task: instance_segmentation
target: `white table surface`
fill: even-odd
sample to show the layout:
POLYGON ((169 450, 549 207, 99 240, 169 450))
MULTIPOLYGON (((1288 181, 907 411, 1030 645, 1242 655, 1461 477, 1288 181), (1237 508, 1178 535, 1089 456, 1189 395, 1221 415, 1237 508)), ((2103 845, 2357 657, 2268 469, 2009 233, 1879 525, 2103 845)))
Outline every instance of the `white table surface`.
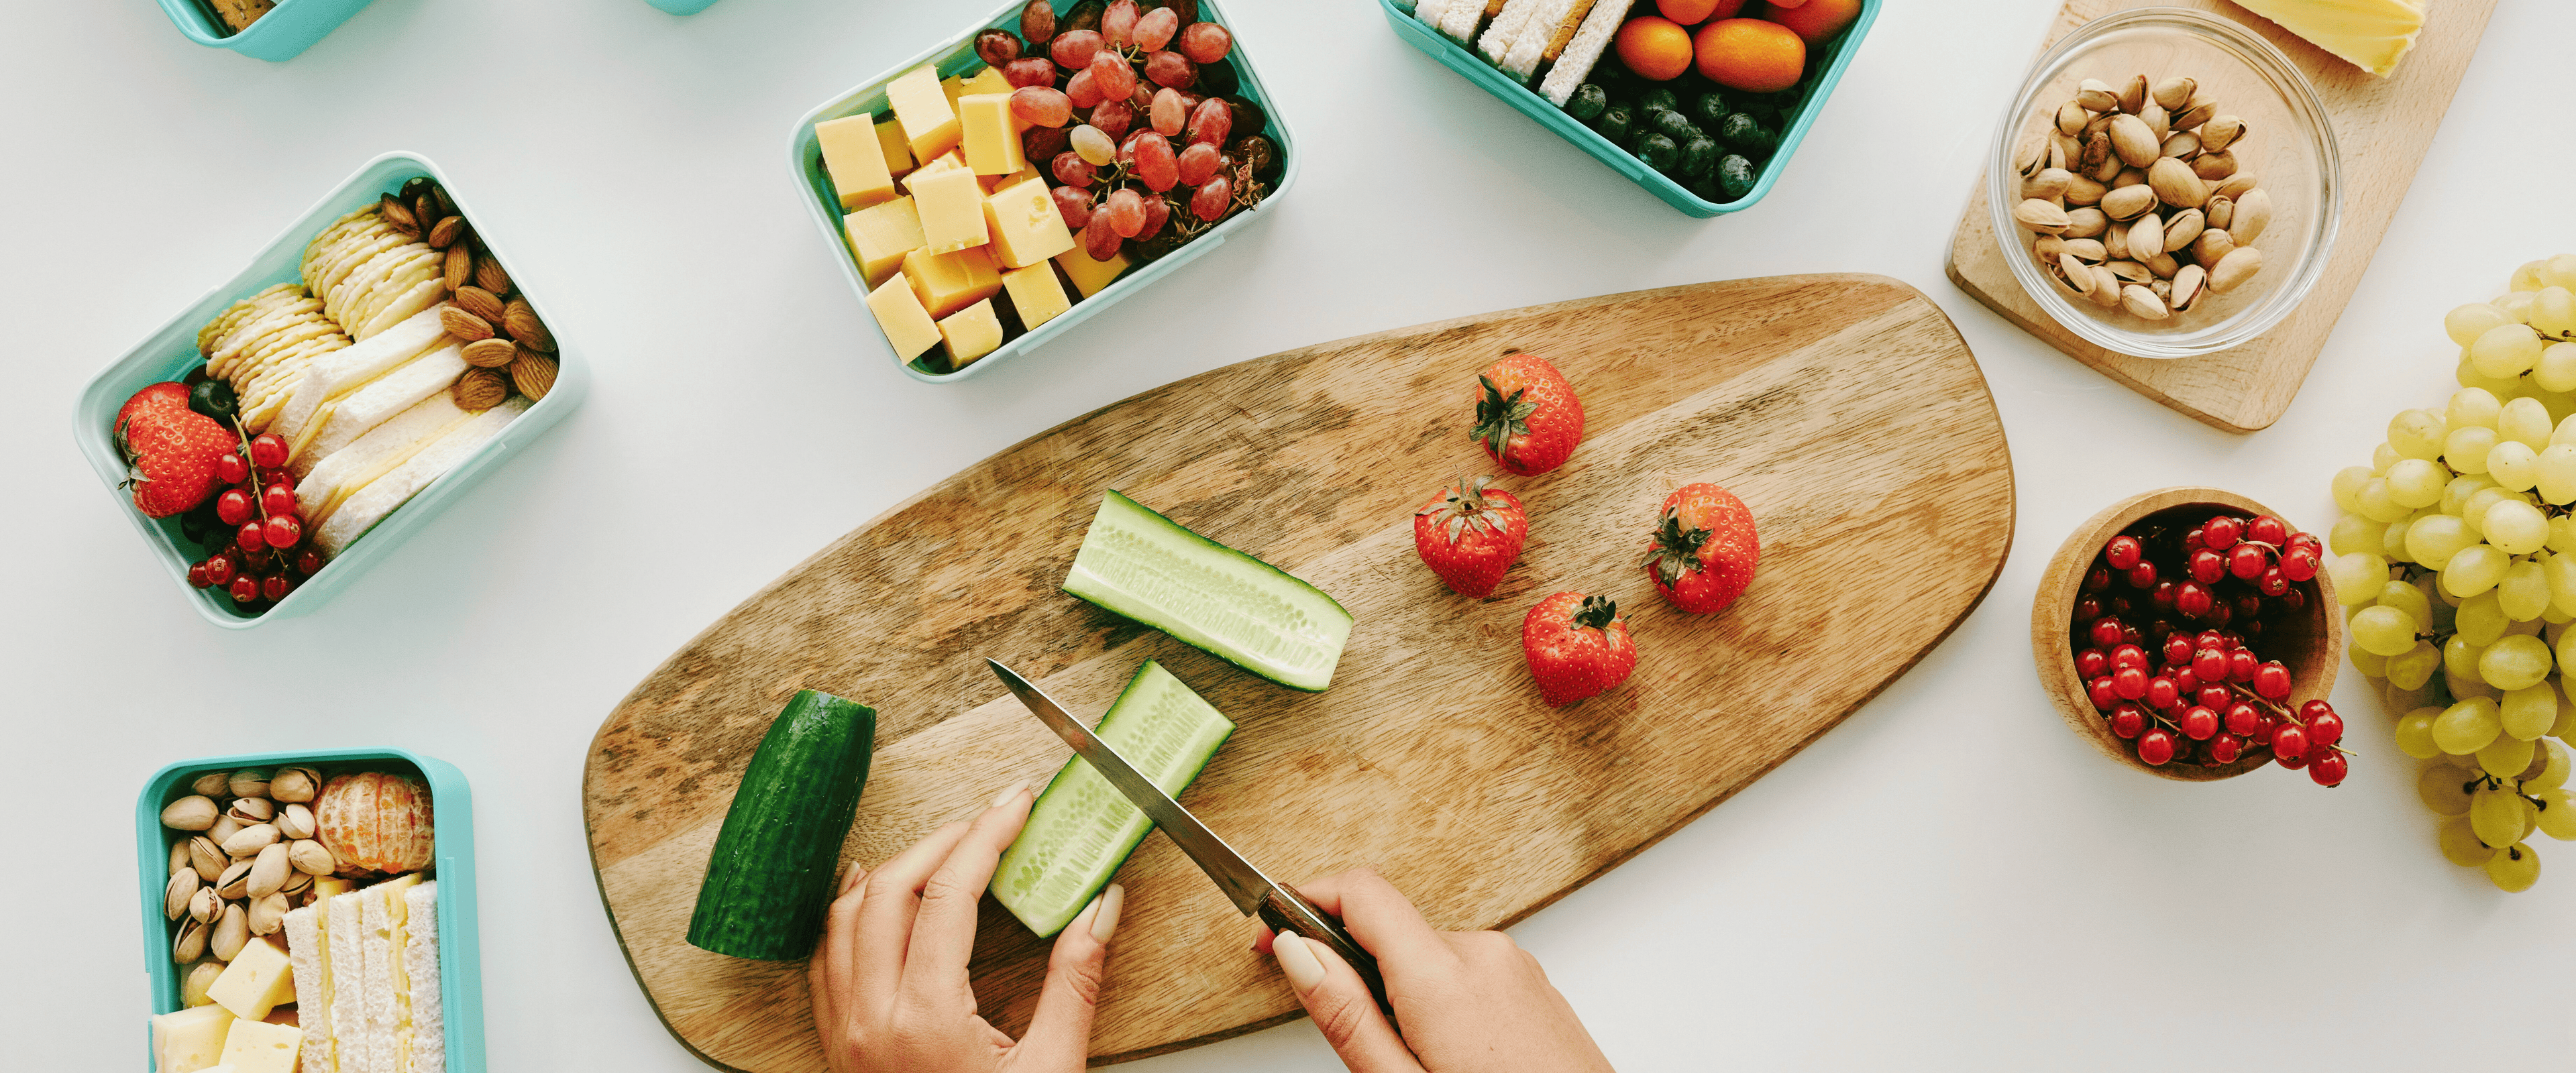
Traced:
MULTIPOLYGON (((147 0, 24 5, 0 41, 0 307, 16 414, 0 438, 20 507, 6 537, 14 612, 0 628, 0 735, 18 839, 0 970, 0 1064, 23 1069, 132 1069, 144 1014, 128 816, 140 781, 168 760, 226 752, 393 743, 458 763, 474 786, 491 1069, 703 1069, 659 1027, 618 952, 587 864, 578 782, 592 731, 620 696, 695 632, 823 544, 965 465, 1074 415, 1193 373, 1291 347, 1430 320, 1638 288, 1773 273, 1866 270, 1907 280, 1947 310, 1980 358, 2016 452, 2015 550, 1984 606, 1879 699, 1736 798, 1516 928, 1622 1069, 2055 1068, 2424 1068, 2478 1052, 2545 1065, 2570 1053, 2576 854, 2544 844, 2550 875, 2518 897, 2442 860, 2384 716, 2348 669, 2338 691, 2361 755, 2340 791, 2283 771, 2192 787, 2123 772, 2065 731, 2033 680, 2024 626, 2036 576, 2071 525, 2116 497, 2172 483, 2217 483, 2273 504, 2322 534, 2332 470, 2367 457, 2390 414, 2453 390, 2442 311, 2495 294, 2520 261, 2576 248, 2562 193, 2576 160, 2560 97, 2576 5, 2504 2, 2405 202, 2308 386, 2277 426, 2249 437, 2217 432, 2149 402, 2014 330, 1945 282, 1942 256, 1990 129, 2058 1, 1891 2, 1780 184, 1754 211, 1706 222, 1686 219, 1399 41, 1362 0, 1237 0, 1234 16, 1305 153, 1301 180, 1268 221, 1028 358, 952 387, 904 378, 790 189, 783 143, 796 116, 972 19, 986 4, 728 0, 686 19, 628 0, 379 0, 295 61, 275 65, 189 44, 147 0), (589 402, 316 615, 237 633, 210 628, 190 610, 72 447, 71 403, 89 376, 216 283, 366 158, 401 147, 442 163, 597 367, 589 402)), ((1135 1064, 1139 1073, 1338 1069, 1308 1022, 1135 1064)))

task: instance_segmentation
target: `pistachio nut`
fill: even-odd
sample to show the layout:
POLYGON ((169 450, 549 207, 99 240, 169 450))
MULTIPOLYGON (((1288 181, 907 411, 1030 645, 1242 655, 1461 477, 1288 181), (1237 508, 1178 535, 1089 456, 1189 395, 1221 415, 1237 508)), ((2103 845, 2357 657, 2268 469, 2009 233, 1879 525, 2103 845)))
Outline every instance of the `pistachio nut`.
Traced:
POLYGON ((226 905, 222 916, 213 926, 206 951, 221 960, 230 962, 238 955, 249 939, 247 911, 241 902, 231 902, 226 905))
POLYGON ((2049 168, 2065 169, 2070 156, 2070 149, 2080 150, 2080 143, 2071 147, 2065 143, 2072 141, 2061 136, 2052 140, 2038 169, 2033 171, 2049 168))
POLYGON ((252 936, 264 936, 276 933, 282 928, 283 918, 292 907, 285 895, 276 892, 251 901, 247 915, 247 927, 252 936))
POLYGON ((2190 162, 2192 170, 2202 178, 2214 181, 2227 179, 2237 172, 2237 162, 2231 151, 2205 151, 2190 162))
POLYGON ((315 876, 326 876, 336 871, 338 864, 333 854, 317 840, 305 839, 296 841, 289 846, 289 860, 293 867, 302 872, 315 876))
POLYGON ((214 882, 228 864, 228 858, 222 852, 219 845, 209 836, 201 835, 189 840, 188 847, 192 866, 203 881, 214 882))
POLYGON ((310 766, 297 765, 279 769, 271 780, 269 797, 280 803, 304 803, 313 801, 323 783, 318 770, 310 766))
POLYGON ((2042 234, 2033 243, 2033 255, 2044 266, 2053 262, 2055 257, 2064 250, 2065 240, 2058 235, 2050 234, 2042 234))
POLYGON ((2016 222, 2030 230, 2052 234, 2061 233, 2068 225, 2069 221, 2066 210, 2049 201, 2034 199, 2026 199, 2019 203, 2013 212, 2016 222))
POLYGON ((2162 252, 2175 253, 2188 247, 2205 228, 2205 217, 2200 209, 2184 209, 2165 224, 2164 248, 2162 252))
POLYGON ((2255 187, 2237 198, 2229 229, 2231 236, 2241 246, 2251 247, 2268 226, 2272 213, 2271 201, 2266 190, 2255 187))
POLYGON ((2202 144, 2210 150, 2224 150, 2241 138, 2245 130, 2245 125, 2241 118, 2231 115, 2219 115, 2211 118, 2200 127, 2199 134, 2202 144))
POLYGON ((242 825, 250 825, 270 822, 275 816, 275 805, 266 798, 244 797, 235 799, 225 810, 224 814, 242 825))
POLYGON ((211 799, 203 795, 189 795, 173 801, 161 811, 160 821, 164 827, 186 831, 205 831, 214 824, 220 812, 211 799))
POLYGON ((190 919, 180 925, 173 947, 173 959, 180 963, 195 962, 204 956, 208 948, 209 925, 190 919))
POLYGON ((2071 172, 2058 168, 2047 168, 2022 181, 2022 196, 2026 199, 2055 200, 2064 194, 2072 178, 2071 172))
POLYGON ((293 898, 299 898, 311 890, 314 878, 311 874, 298 870, 290 870, 287 878, 278 892, 293 898))
POLYGON ((2150 101, 2138 113, 2139 118, 2144 121, 2149 129, 2160 143, 2172 132, 2168 113, 2161 106, 2150 101))
POLYGON ((2132 259, 2142 262, 2148 261, 2164 252, 2164 233, 2162 219, 2158 213, 2148 212, 2133 221, 2127 234, 2127 250, 2132 259))
POLYGON ((228 815, 219 816, 207 830, 207 835, 219 845, 226 841, 239 831, 243 825, 228 815))
POLYGON ((2142 285, 2156 277, 2145 265, 2138 262, 2126 260, 2110 261, 2105 265, 2122 283, 2142 285))
POLYGON ((2110 222, 2102 238, 2107 249, 2113 253, 2114 257, 2125 259, 2128 225, 2122 222, 2110 222))
POLYGON ((2125 168, 2125 164, 2111 147, 2108 133, 2097 136, 2104 147, 2105 157, 2092 167, 2078 170, 2100 182, 2107 184, 2125 168))
POLYGON ((2156 103, 2169 111, 2180 111, 2192 100, 2197 88, 2196 81, 2190 77, 2174 76, 2156 83, 2151 90, 2151 97, 2156 103))
POLYGON ((228 789, 231 794, 238 797, 264 797, 268 795, 271 775, 268 769, 256 768, 247 768, 232 772, 228 780, 228 789))
POLYGON ((2077 101, 2070 100, 2059 107, 2055 117, 2055 128, 2060 134, 2071 135, 2080 133, 2092 117, 2077 101))
POLYGON ((2230 232, 2213 226, 2203 231, 2193 243, 2192 254, 2195 262, 2204 266, 2215 265, 2236 248, 2230 232))
POLYGON ((2071 206, 2096 206, 2109 187, 2088 175, 2071 175, 2064 196, 2064 201, 2071 206))
POLYGON ((2043 166, 2047 156, 2048 145, 2044 140, 2025 145, 2017 152, 2016 167, 2018 173, 2026 176, 2033 173, 2043 166))
POLYGON ((2170 309, 2173 290, 2172 281, 2160 278, 2153 281, 2148 285, 2151 292, 2170 309))
POLYGON ((2202 151, 2202 144, 2197 134, 2189 131, 2179 131, 2168 135, 2162 144, 2160 151, 2164 157, 2188 161, 2202 151))
POLYGON ((2107 249, 2100 241, 2088 238, 2072 238, 2063 241, 2063 252, 2073 256, 2088 265, 2101 264, 2108 259, 2107 249))
POLYGON ((2170 317, 2170 311, 2163 301, 2148 286, 2141 284, 2130 284, 2123 287, 2121 293, 2122 306, 2130 313, 2147 320, 2160 321, 2170 317))
POLYGON ((169 863, 169 871, 174 875, 181 871, 193 871, 193 865, 186 838, 172 842, 169 863))
POLYGON ((2090 239, 2102 235, 2108 225, 2108 217, 2098 208, 2088 206, 2068 210, 2069 225, 2061 234, 2070 239, 2090 239))
POLYGON ((273 843, 258 852, 253 861, 253 866, 245 887, 246 896, 255 899, 265 897, 281 889, 289 873, 293 872, 289 858, 290 848, 284 843, 273 843))
POLYGON ((2257 187, 2257 179, 2252 173, 2240 172, 2216 184, 2212 191, 2213 196, 2225 196, 2242 201, 2244 194, 2257 187))
POLYGON ((2259 249, 2249 246, 2240 246, 2231 251, 2208 270, 2208 289, 2220 293, 2228 293, 2256 275, 2261 268, 2261 257, 2259 249))
POLYGON ((2208 226, 2218 229, 2226 229, 2232 221, 2234 201, 2231 197, 2215 196, 2209 199, 2207 206, 2208 226))
POLYGON ((2124 187, 2148 185, 2147 173, 2141 169, 2130 167, 2123 167, 2108 184, 2108 189, 2116 189, 2124 187))
POLYGON ((2161 157, 2150 166, 2147 174, 2148 184, 2165 205, 2176 208, 2198 209, 2206 203, 2209 195, 2207 185, 2193 172, 2191 164, 2171 156, 2161 157))
POLYGON ((2049 265, 2049 275, 2079 296, 2088 294, 2094 285, 2094 280, 2089 267, 2069 255, 2060 253, 2049 265))
POLYGON ((2172 255, 2161 251, 2143 262, 2154 277, 2161 279, 2169 279, 2178 273, 2181 266, 2180 261, 2172 255))
POLYGON ((191 966, 182 983, 183 1005, 188 1008, 210 1005, 213 1001, 208 992, 216 979, 220 977, 225 968, 223 963, 211 961, 201 961, 191 966))
POLYGON ((2148 84, 2144 75, 2135 75, 2119 90, 2119 104, 2121 112, 2133 115, 2139 112, 2148 100, 2148 84))
POLYGON ((165 918, 175 921, 187 912, 190 901, 202 887, 202 881, 192 869, 183 869, 170 877, 165 894, 165 918))
POLYGON ((245 897, 248 879, 254 863, 248 860, 237 860, 228 865, 213 887, 219 896, 229 900, 245 897))
POLYGON ((2185 265, 2171 281, 2171 294, 2169 303, 2175 311, 2186 311, 2192 308, 2204 292, 2207 273, 2200 265, 2185 265))
POLYGON ((199 795, 211 797, 228 796, 230 773, 226 771, 216 771, 202 774, 196 777, 191 784, 192 791, 199 795))
POLYGON ((192 897, 187 909, 187 917, 200 923, 212 924, 219 918, 224 903, 213 887, 201 887, 192 897))
POLYGON ((227 854, 234 857, 245 857, 254 855, 279 840, 279 830, 274 824, 258 823, 245 826, 221 844, 227 854))
POLYGON ((2161 137, 2155 134, 2144 120, 2134 115, 2123 113, 2114 117, 2108 131, 2113 151, 2129 166, 2144 168, 2160 155, 2161 137))
POLYGON ((2097 285, 2087 294, 2095 304, 2107 308, 2116 307, 2120 301, 2119 294, 2121 287, 2121 282, 2113 271, 2105 266, 2097 265, 2090 268, 2097 285))
POLYGON ((2214 103, 2195 100, 2186 108, 2173 116, 2172 125, 2174 129, 2185 130, 2196 130, 2202 127, 2212 119, 2215 114, 2214 103))
POLYGON ((2112 148, 2107 132, 2088 136, 2085 140, 2076 161, 2076 170, 2088 175, 2096 174, 2112 153, 2112 148))
POLYGON ((2098 113, 2111 111, 2119 106, 2117 91, 2107 84, 2096 79, 2085 79, 2080 82, 2075 103, 2086 110, 2098 113))
POLYGON ((311 839, 316 833, 316 821, 309 807, 301 803, 288 803, 280 810, 275 822, 282 838, 289 840, 311 839))
POLYGON ((2142 185, 2116 188, 2106 193, 2100 204, 2100 209, 2112 220, 2125 221, 2132 220, 2156 207, 2158 199, 2151 187, 2142 185))
POLYGON ((2095 116, 2088 122, 2082 136, 2088 140, 2093 136, 2099 134, 2107 134, 2109 125, 2116 112, 2107 112, 2095 116))

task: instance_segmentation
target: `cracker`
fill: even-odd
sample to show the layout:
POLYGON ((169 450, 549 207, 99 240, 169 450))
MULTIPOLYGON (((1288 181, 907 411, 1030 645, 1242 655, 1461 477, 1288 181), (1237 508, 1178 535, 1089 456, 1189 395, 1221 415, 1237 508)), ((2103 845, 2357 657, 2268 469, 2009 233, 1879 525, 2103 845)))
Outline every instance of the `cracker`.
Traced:
POLYGON ((352 334, 354 339, 363 339, 378 334, 443 301, 449 292, 442 274, 425 281, 382 305, 365 327, 352 334))

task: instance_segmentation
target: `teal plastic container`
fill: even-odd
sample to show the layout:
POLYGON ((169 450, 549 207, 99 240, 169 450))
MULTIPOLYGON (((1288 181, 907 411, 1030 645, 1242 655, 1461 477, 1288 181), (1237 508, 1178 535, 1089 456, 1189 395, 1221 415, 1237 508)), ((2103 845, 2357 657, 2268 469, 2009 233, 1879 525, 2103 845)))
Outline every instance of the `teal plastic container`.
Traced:
MULTIPOLYGON (((1815 85, 1800 106, 1796 117, 1782 132, 1780 143, 1757 175, 1755 186, 1743 197, 1728 202, 1712 202, 1699 197, 1673 179, 1653 169, 1626 150, 1487 62, 1479 53, 1414 18, 1408 6, 1391 0, 1379 0, 1385 16, 1398 36, 1686 214, 1704 218, 1745 210, 1761 200, 1770 190, 1830 94, 1877 16, 1883 0, 1862 0, 1862 10, 1854 22, 1823 47, 1828 53, 1815 85)), ((1653 13, 1651 4, 1642 2, 1630 15, 1653 13)), ((1601 63, 1618 63, 1614 50, 1604 52, 1601 63)))
POLYGON ((234 34, 201 0, 159 0, 159 5, 183 34, 200 45, 230 49, 254 58, 281 62, 300 54, 366 5, 370 0, 281 0, 243 31, 234 34))
POLYGON ((701 12, 712 5, 716 0, 649 0, 653 7, 674 15, 691 15, 701 12))
MULTIPOLYGON (((447 1069, 452 1073, 482 1073, 486 1070, 470 788, 461 770, 445 762, 397 748, 261 753, 180 761, 162 768, 147 781, 138 797, 135 814, 145 970, 150 979, 150 1014, 181 1010, 180 975, 170 956, 178 930, 162 915, 172 834, 158 822, 161 809, 190 792, 188 784, 205 772, 304 764, 319 768, 325 777, 350 769, 402 771, 419 776, 431 790, 442 1005, 447 1069)), ((149 1021, 142 1024, 148 1071, 154 1066, 149 1021)))
POLYGON ((487 471, 514 455, 582 402, 590 383, 590 368, 559 320, 543 306, 546 288, 522 272, 522 263, 507 256, 497 238, 478 226, 475 232, 511 275, 557 340, 560 371, 554 388, 496 438, 404 504, 283 599, 256 616, 238 613, 228 598, 187 586, 187 567, 208 553, 182 538, 177 518, 150 519, 134 508, 129 492, 116 487, 126 471, 112 438, 112 420, 127 398, 150 383, 179 379, 204 360, 195 347, 196 331, 231 303, 274 284, 297 280, 301 253, 311 238, 340 216, 374 201, 417 175, 436 179, 469 220, 481 222, 464 195, 433 162, 419 155, 396 150, 374 158, 282 232, 245 269, 182 312, 87 383, 75 409, 75 439, 119 512, 130 519, 177 585, 207 621, 226 628, 247 629, 274 618, 304 614, 318 607, 480 480, 487 471))
MULTIPOLYGON (((1174 270, 1222 245, 1231 234, 1266 216, 1295 182, 1301 160, 1286 120, 1267 93, 1241 34, 1236 35, 1229 59, 1239 78, 1239 95, 1258 106, 1269 120, 1264 133, 1278 145, 1283 170, 1272 191, 1254 208, 1234 212, 1205 233, 1158 260, 1129 268, 1119 279, 1033 331, 1026 332, 958 371, 940 373, 918 359, 899 363, 908 376, 925 382, 946 383, 971 377, 1037 347, 1174 270)), ((1014 1, 939 44, 871 80, 815 107, 798 120, 790 133, 790 168, 801 198, 862 306, 862 314, 873 333, 878 324, 863 308, 869 290, 855 256, 844 236, 838 198, 823 166, 813 128, 816 123, 864 112, 881 115, 888 112, 885 84, 925 64, 936 64, 942 79, 986 66, 972 48, 973 37, 990 26, 1018 31, 1018 16, 1026 4, 1014 1)), ((1215 0, 1200 0, 1200 19, 1233 28, 1215 0)), ((1070 0, 1054 0, 1060 13, 1072 7, 1070 0)), ((1257 132, 1233 131, 1236 138, 1257 132)), ((882 333, 870 337, 883 344, 882 333)))

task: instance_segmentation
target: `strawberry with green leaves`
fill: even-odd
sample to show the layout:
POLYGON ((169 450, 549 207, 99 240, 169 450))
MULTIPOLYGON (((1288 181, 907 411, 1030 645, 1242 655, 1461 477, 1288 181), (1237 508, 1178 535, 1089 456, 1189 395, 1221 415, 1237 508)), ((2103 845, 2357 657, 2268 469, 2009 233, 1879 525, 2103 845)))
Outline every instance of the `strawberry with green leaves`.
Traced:
POLYGON ((1482 598, 1491 595, 1526 543, 1529 523, 1521 502, 1509 492, 1487 487, 1492 478, 1482 475, 1442 490, 1416 512, 1414 526, 1417 550, 1423 562, 1452 590, 1464 596, 1482 598))
POLYGON ((1479 378, 1474 435, 1486 452, 1505 470, 1523 476, 1545 473, 1563 465, 1582 439, 1584 419, 1582 408, 1569 382, 1550 363, 1531 353, 1513 353, 1490 367, 1479 378))
POLYGON ((205 501, 218 484, 217 461, 240 450, 237 434, 208 418, 188 409, 188 388, 175 382, 146 386, 122 407, 112 430, 118 449, 129 470, 120 487, 131 488, 136 507, 149 517, 160 518, 183 513, 205 501))
POLYGON ((1626 680, 1634 669, 1638 653, 1613 600, 1569 591, 1552 594, 1528 612, 1523 627, 1524 655, 1546 702, 1559 708, 1613 689, 1626 680))
POLYGON ((1722 611, 1742 594, 1752 579, 1759 559, 1760 547, 1752 514, 1742 500, 1719 485, 1704 482, 1686 485, 1673 492, 1664 503, 1657 529, 1650 539, 1643 567, 1657 590, 1678 609, 1695 615, 1722 611))

